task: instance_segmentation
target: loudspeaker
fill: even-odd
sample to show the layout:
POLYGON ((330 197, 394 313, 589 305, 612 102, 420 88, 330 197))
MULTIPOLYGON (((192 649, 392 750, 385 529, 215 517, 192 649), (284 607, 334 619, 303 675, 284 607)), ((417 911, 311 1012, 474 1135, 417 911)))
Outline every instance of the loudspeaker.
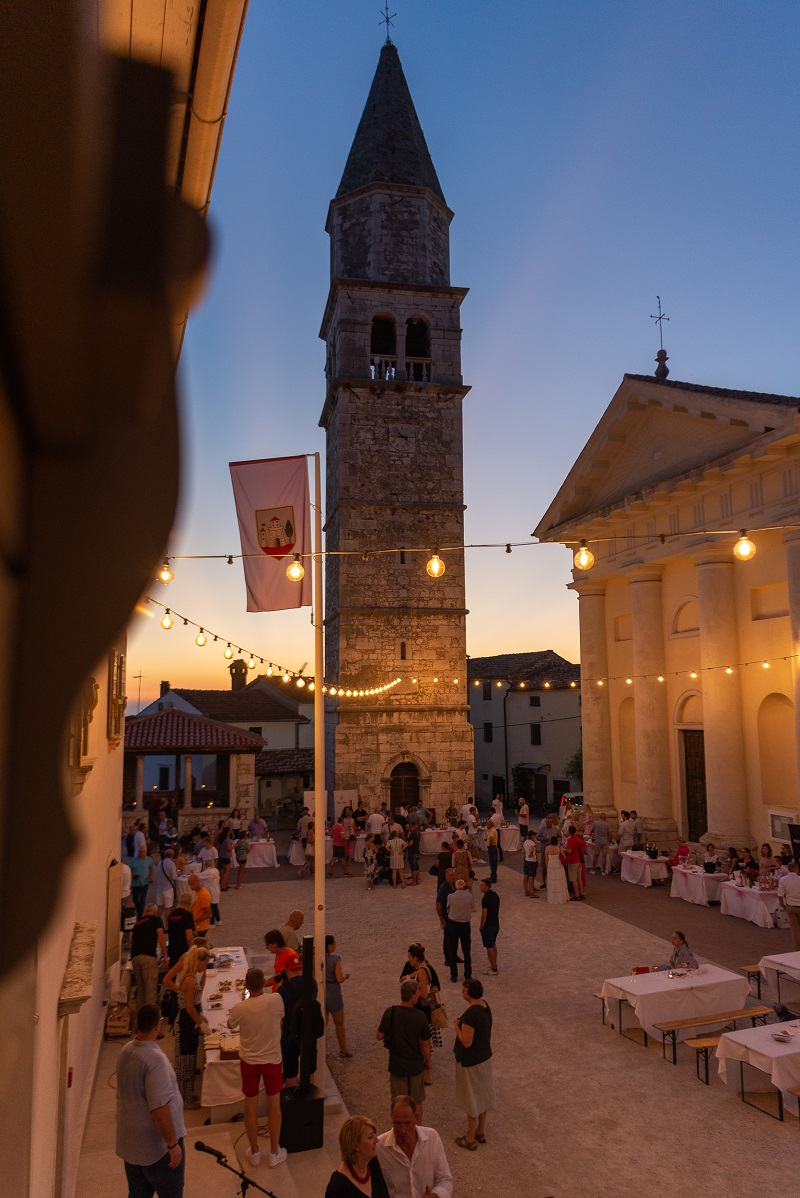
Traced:
POLYGON ((321 1148, 323 1144, 324 1134, 324 1096, 322 1090, 311 1085, 300 1097, 297 1087, 283 1089, 281 1096, 282 1125, 279 1143, 291 1153, 321 1148))

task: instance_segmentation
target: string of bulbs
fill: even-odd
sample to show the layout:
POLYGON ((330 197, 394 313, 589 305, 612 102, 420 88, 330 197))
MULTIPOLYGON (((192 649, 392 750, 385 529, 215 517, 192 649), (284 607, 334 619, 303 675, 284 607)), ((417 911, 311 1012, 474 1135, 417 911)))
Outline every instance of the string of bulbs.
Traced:
POLYGON ((584 678, 586 684, 594 684, 600 687, 612 682, 623 682, 630 687, 637 680, 654 680, 660 683, 665 683, 667 677, 696 679, 703 673, 721 672, 728 676, 732 676, 736 671, 751 667, 759 667, 765 670, 770 669, 773 664, 798 660, 800 654, 796 654, 729 664, 724 666, 720 665, 702 667, 691 671, 681 670, 666 671, 658 674, 641 674, 610 676, 599 678, 584 678))
MULTIPOLYGON (((532 548, 554 543, 538 540, 524 542, 468 543, 431 549, 427 547, 410 547, 320 551, 319 557, 360 556, 365 562, 372 556, 401 553, 430 554, 425 566, 428 575, 435 579, 442 577, 446 571, 446 564, 442 558, 443 553, 459 552, 469 549, 503 549, 508 555, 516 548, 532 548)), ((626 534, 632 541, 651 542, 656 538, 663 546, 668 541, 694 537, 701 538, 739 536, 733 547, 733 554, 741 561, 749 561, 756 555, 757 548, 745 529, 731 529, 711 530, 704 529, 659 534, 654 538, 652 534, 626 534)), ((175 574, 169 562, 196 560, 223 560, 230 566, 237 560, 264 557, 261 553, 241 554, 191 554, 166 556, 157 576, 160 581, 167 585, 173 581, 175 574)), ((573 561, 576 570, 589 571, 597 558, 588 546, 617 541, 617 535, 580 539, 574 552, 573 561)), ((292 581, 301 581, 306 573, 301 559, 312 559, 318 555, 313 552, 292 554, 292 560, 286 569, 286 576, 292 581)), ((798 529, 800 525, 794 523, 767 526, 749 531, 754 533, 798 529)), ((566 548, 575 545, 576 541, 569 540, 561 542, 566 548)))

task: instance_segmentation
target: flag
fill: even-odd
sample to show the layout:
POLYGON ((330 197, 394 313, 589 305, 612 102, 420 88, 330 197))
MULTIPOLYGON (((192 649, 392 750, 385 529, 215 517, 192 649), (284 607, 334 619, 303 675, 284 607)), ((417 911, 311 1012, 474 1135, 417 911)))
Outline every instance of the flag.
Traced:
POLYGON ((288 579, 285 573, 295 554, 307 555, 311 552, 310 514, 307 461, 305 456, 230 463, 230 467, 244 563, 248 611, 268 611, 310 606, 312 602, 311 561, 309 557, 300 558, 306 572, 300 583, 288 579))

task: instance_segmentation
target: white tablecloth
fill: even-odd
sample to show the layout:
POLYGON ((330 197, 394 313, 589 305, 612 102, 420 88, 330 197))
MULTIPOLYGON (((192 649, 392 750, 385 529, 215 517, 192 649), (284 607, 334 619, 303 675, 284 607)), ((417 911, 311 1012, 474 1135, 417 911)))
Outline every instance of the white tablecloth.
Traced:
MULTIPOLYGON (((640 1025, 656 1038, 660 1038, 660 1034, 654 1030, 654 1025, 672 1019, 680 1020, 742 1008, 749 993, 749 984, 746 977, 707 963, 698 971, 670 979, 667 971, 656 972, 606 980, 601 989, 601 996, 605 999, 625 998, 632 1008, 640 1025)), ((700 1034, 698 1029, 693 1029, 677 1035, 679 1039, 700 1034)), ((616 1005, 607 1003, 608 1013, 616 1016, 616 1005)))
POLYGON ((693 870, 682 867, 674 867, 672 873, 671 896, 698 905, 704 905, 708 906, 710 902, 720 902, 720 886, 726 879, 725 874, 706 874, 704 870, 693 870))
POLYGON ((421 833, 420 851, 422 855, 436 855, 440 850, 444 840, 451 844, 455 837, 455 829, 450 828, 446 829, 432 828, 428 828, 421 833))
MULTIPOLYGON (((291 840, 288 860, 290 865, 300 867, 305 864, 305 853, 302 844, 300 840, 291 840)), ((333 860, 333 846, 331 837, 326 836, 325 847, 325 859, 327 865, 333 860)))
POLYGON ((654 880, 662 880, 668 878, 669 874, 667 863, 663 859, 652 860, 645 854, 626 851, 620 854, 621 862, 621 880, 646 887, 651 887, 654 880))
POLYGON ((352 860, 356 862, 363 862, 364 856, 364 850, 366 839, 366 834, 357 834, 355 843, 352 849, 352 860))
MULTIPOLYGON (((504 852, 515 852, 520 850, 521 846, 520 836, 518 827, 510 824, 509 826, 501 827, 499 831, 499 837, 500 845, 504 852)), ((485 852, 486 848, 486 830, 484 825, 478 828, 477 839, 477 843, 480 850, 485 852)))
POLYGON ((721 911, 723 915, 729 915, 748 920, 763 928, 771 928, 775 926, 775 916, 779 908, 777 892, 771 891, 763 892, 747 887, 738 887, 732 882, 724 882, 720 890, 721 902, 721 911))
POLYGON ((777 993, 777 970, 800 984, 800 951, 788 953, 766 956, 761 959, 759 963, 760 971, 772 991, 777 993))
POLYGON ((247 865, 255 868, 274 867, 278 867, 277 852, 275 842, 272 840, 268 841, 250 841, 250 851, 248 856, 247 865))
MULTIPOLYGON (((229 954, 235 958, 229 969, 208 970, 203 999, 203 1013, 213 1031, 227 1029, 228 1014, 231 1008, 243 999, 243 990, 236 990, 236 978, 244 979, 248 968, 244 947, 215 948, 215 955, 229 954), (214 1011, 209 1008, 209 996, 218 991, 218 984, 224 980, 232 980, 232 989, 222 995, 223 1008, 214 1011)), ((206 1064, 203 1074, 201 1094, 201 1102, 204 1107, 222 1106, 243 1101, 239 1060, 220 1060, 219 1049, 206 1049, 206 1064)))
POLYGON ((800 1024, 775 1023, 723 1034, 716 1051, 719 1075, 731 1089, 740 1090, 741 1083, 739 1061, 744 1061, 766 1075, 762 1081, 750 1070, 745 1070, 744 1079, 745 1093, 770 1089, 769 1082, 776 1088, 784 1091, 784 1103, 796 1115, 798 1099, 785 1092, 800 1086, 800 1024), (772 1040, 772 1034, 778 1030, 786 1031, 792 1036, 789 1044, 772 1040))

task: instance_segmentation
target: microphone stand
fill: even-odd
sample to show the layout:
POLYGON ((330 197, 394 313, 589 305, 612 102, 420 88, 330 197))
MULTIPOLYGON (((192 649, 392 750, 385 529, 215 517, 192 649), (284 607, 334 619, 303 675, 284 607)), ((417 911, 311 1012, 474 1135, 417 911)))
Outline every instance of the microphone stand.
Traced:
POLYGON ((275 1194, 261 1186, 255 1181, 246 1175, 243 1171, 239 1170, 228 1164, 227 1159, 223 1156, 221 1159, 215 1152, 215 1157, 217 1164, 231 1172, 240 1180, 241 1185, 240 1192, 242 1198, 246 1198, 247 1192, 251 1187, 268 1196, 268 1198, 278 1198, 275 1194))

